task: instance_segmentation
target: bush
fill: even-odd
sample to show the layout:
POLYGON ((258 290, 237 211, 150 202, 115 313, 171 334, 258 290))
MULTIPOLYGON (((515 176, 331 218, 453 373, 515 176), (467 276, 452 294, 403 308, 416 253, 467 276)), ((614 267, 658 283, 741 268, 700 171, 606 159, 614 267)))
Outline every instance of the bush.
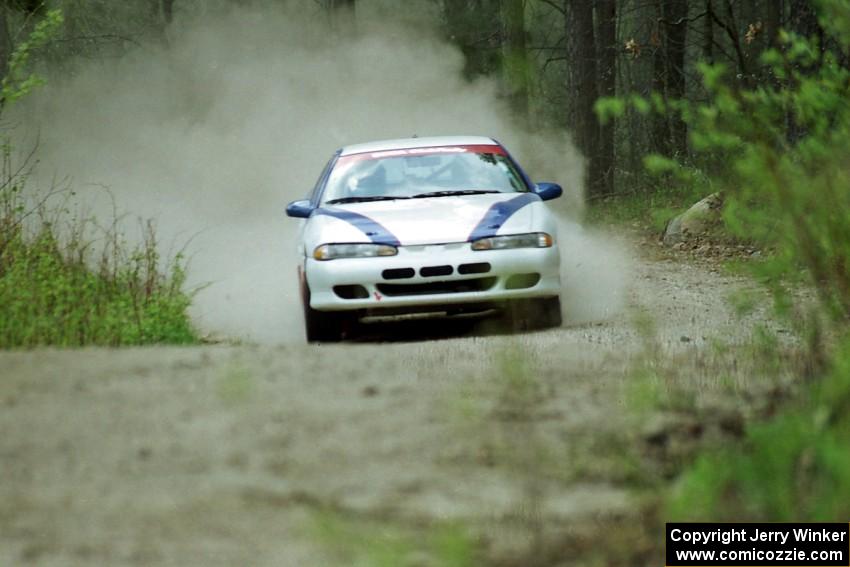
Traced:
MULTIPOLYGON (((688 125, 692 155, 688 165, 658 156, 645 160, 648 168, 683 181, 706 179, 713 190, 722 190, 726 195, 725 223, 735 236, 758 243, 769 252, 763 261, 748 263, 754 276, 772 292, 779 315, 787 316, 808 341, 807 375, 823 379, 813 382, 794 406, 766 423, 749 427, 744 443, 727 451, 702 456, 683 476, 669 500, 670 519, 724 521, 844 521, 850 514, 850 342, 850 109, 850 27, 850 1, 824 0, 818 3, 825 36, 823 42, 782 32, 778 47, 761 55, 767 78, 751 89, 728 77, 724 65, 700 65, 708 98, 706 102, 670 101, 659 110, 679 113, 688 125), (788 290, 802 283, 814 291, 814 306, 796 303, 788 290), (843 345, 831 352, 829 345, 843 345)), ((596 108, 603 118, 622 114, 622 104, 603 99, 596 108)))
POLYGON ((198 340, 187 313, 192 298, 182 288, 185 282, 185 265, 180 255, 164 263, 160 260, 152 222, 145 225, 143 242, 133 249, 120 241, 116 220, 110 229, 100 229, 93 219, 78 219, 66 206, 73 192, 52 190, 38 202, 32 195, 24 199, 23 190, 32 168, 27 163, 13 167, 10 148, 7 143, 2 161, 3 176, 0 180, 0 348, 29 347, 40 345, 78 346, 94 344, 111 346, 154 343, 188 343, 198 340))
MULTIPOLYGON (((92 220, 75 220, 62 205, 50 215, 45 206, 48 198, 33 204, 33 196, 22 197, 35 151, 21 164, 12 164, 10 144, 2 144, 2 178, 0 182, 0 348, 46 345, 77 346, 92 344, 112 346, 153 343, 189 343, 198 339, 186 313, 191 299, 182 289, 185 279, 184 265, 180 256, 161 265, 152 224, 146 226, 144 243, 133 250, 120 243, 115 227, 101 233, 101 256, 96 260, 92 255, 93 242, 86 238, 96 226, 92 220), (61 222, 65 230, 56 229, 61 222)), ((34 27, 28 38, 17 45, 10 58, 6 75, 0 82, 0 107, 14 103, 44 81, 32 71, 31 56, 50 42, 58 33, 63 21, 62 11, 50 10, 34 27)), ((48 197, 60 197, 55 190, 48 197)))
POLYGON ((850 380, 850 341, 836 355, 833 371, 793 408, 767 423, 755 425, 749 429, 744 443, 730 451, 705 455, 684 475, 672 493, 668 508, 669 521, 843 521, 850 516, 850 380))
POLYGON ((181 288, 185 280, 184 267, 179 256, 168 265, 165 273, 160 272, 158 255, 152 227, 148 227, 147 237, 142 245, 126 255, 114 239, 96 263, 91 257, 90 245, 79 238, 80 230, 63 242, 52 224, 44 222, 32 237, 26 238, 21 227, 23 213, 8 209, 6 215, 0 218, 0 347, 29 347, 39 345, 79 346, 91 344, 114 346, 153 343, 189 343, 198 339, 187 315, 190 298, 181 288))
MULTIPOLYGON (((822 48, 816 40, 782 34, 782 50, 768 50, 762 58, 773 79, 748 91, 726 81, 722 66, 701 67, 711 99, 706 104, 679 106, 690 127, 693 150, 729 165, 711 170, 711 175, 727 192, 725 219, 730 229, 740 236, 757 241, 773 252, 762 262, 752 264, 753 274, 773 292, 779 314, 791 315, 809 339, 809 375, 821 379, 810 384, 794 406, 767 422, 748 429, 744 443, 727 451, 703 456, 684 474, 669 501, 669 513, 674 519, 724 521, 844 521, 850 514, 850 364, 850 222, 850 70, 839 62, 837 54, 822 48), (808 313, 793 301, 787 289, 799 281, 814 289, 818 306, 808 313), (840 346, 829 352, 824 345, 830 343, 840 346), (826 320, 830 333, 820 331, 826 320)), ((838 51, 850 47, 850 30, 831 25, 850 18, 850 4, 844 0, 822 1, 823 27, 833 35, 838 51)))
MULTIPOLYGON (((791 313, 793 305, 787 292, 788 284, 805 281, 814 288, 825 317, 843 329, 850 320, 850 189, 850 69, 843 65, 850 43, 850 30, 835 23, 850 21, 850 4, 845 0, 824 0, 820 4, 823 27, 831 34, 833 49, 823 49, 817 41, 782 32, 779 39, 781 48, 766 51, 761 57, 768 77, 755 88, 746 89, 720 65, 700 64, 708 99, 704 102, 670 101, 661 105, 659 111, 680 114, 688 126, 692 155, 686 165, 662 156, 649 156, 644 160, 648 170, 686 187, 708 187, 708 192, 723 191, 726 197, 724 220, 734 235, 773 251, 762 263, 752 263, 753 274, 773 291, 780 313, 791 313)), ((636 100, 606 100, 597 103, 597 110, 603 119, 621 114, 625 103, 636 105, 636 100)))

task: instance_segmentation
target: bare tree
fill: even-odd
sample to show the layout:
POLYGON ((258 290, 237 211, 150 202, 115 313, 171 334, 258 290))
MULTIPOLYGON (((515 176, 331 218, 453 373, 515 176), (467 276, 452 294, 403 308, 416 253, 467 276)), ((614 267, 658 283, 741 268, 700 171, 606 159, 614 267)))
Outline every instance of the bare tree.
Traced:
POLYGON ((353 36, 356 32, 356 23, 355 0, 329 0, 328 6, 331 20, 331 24, 338 34, 345 36, 353 36))
POLYGON ((464 74, 468 79, 497 72, 501 67, 501 19, 500 0, 443 0, 443 13, 448 39, 457 45, 463 53, 465 61, 464 74))
MULTIPOLYGON (((650 43, 653 47, 651 85, 652 91, 666 97, 666 75, 667 71, 666 60, 666 53, 663 40, 664 32, 664 0, 655 0, 656 21, 651 32, 650 43)), ((658 114, 653 117, 650 139, 652 151, 665 155, 670 154, 669 145, 670 136, 669 123, 666 114, 658 114)))
POLYGON ((501 0, 501 11, 503 26, 503 79, 508 92, 507 96, 513 110, 524 119, 528 117, 529 103, 528 97, 529 85, 529 63, 527 54, 526 43, 525 13, 524 0, 501 0))
POLYGON ((767 3, 767 14, 765 26, 766 29, 767 39, 769 47, 776 47, 780 28, 782 24, 782 17, 784 6, 784 0, 774 0, 767 3))
POLYGON ((814 7, 810 0, 791 0, 790 5, 790 25, 791 29, 801 35, 808 37, 822 35, 822 30, 818 22, 814 7))
MULTIPOLYGON (((657 4, 658 22, 653 34, 654 50, 652 87, 654 91, 662 95, 666 101, 684 99, 686 89, 685 72, 686 37, 688 8, 687 0, 659 0, 657 4)), ((657 116, 652 129, 652 146, 654 151, 669 156, 686 153, 687 149, 687 126, 677 113, 669 111, 657 116)))
MULTIPOLYGON (((688 4, 687 0, 665 0, 665 15, 667 31, 666 37, 667 95, 670 99, 679 100, 684 99, 686 86, 685 77, 685 60, 688 4)), ((678 112, 670 112, 671 148, 673 154, 685 154, 687 150, 687 126, 678 112)))
POLYGON ((12 8, 23 12, 29 16, 34 16, 43 15, 47 7, 47 4, 45 0, 8 0, 3 3, 12 8))
POLYGON ((588 160, 585 179, 591 193, 598 193, 599 189, 598 154, 599 128, 594 109, 594 105, 598 97, 596 55, 594 36, 593 4, 587 0, 570 0, 569 18, 566 19, 566 33, 569 44, 569 51, 571 78, 570 82, 575 93, 575 108, 573 129, 577 145, 588 160))
POLYGON ((5 78, 8 70, 8 65, 12 47, 8 26, 8 12, 7 6, 5 4, 0 4, 0 81, 5 78))
MULTIPOLYGON (((616 0, 598 0, 596 18, 596 39, 598 44, 599 72, 599 92, 601 96, 612 97, 616 95, 616 63, 618 51, 616 33, 616 0)), ((601 175, 599 191, 606 194, 614 193, 613 178, 615 156, 615 146, 614 142, 615 126, 612 120, 601 126, 599 146, 599 171, 601 175)))
POLYGON ((705 0, 705 15, 702 16, 703 22, 703 39, 702 56, 703 60, 709 63, 714 63, 714 25, 713 18, 708 15, 712 12, 712 0, 705 0))
POLYGON ((171 24, 173 21, 173 14, 174 4, 175 0, 162 0, 162 6, 163 16, 166 24, 171 24))

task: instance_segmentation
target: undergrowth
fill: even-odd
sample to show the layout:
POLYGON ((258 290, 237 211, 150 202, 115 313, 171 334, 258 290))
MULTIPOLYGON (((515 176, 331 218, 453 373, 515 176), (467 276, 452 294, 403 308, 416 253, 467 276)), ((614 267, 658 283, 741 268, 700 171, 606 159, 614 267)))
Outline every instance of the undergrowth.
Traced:
POLYGON ((142 243, 132 248, 120 239, 115 223, 109 229, 99 229, 92 219, 77 219, 60 205, 49 210, 45 201, 29 205, 21 195, 26 176, 10 172, 8 151, 6 152, 5 180, 0 187, 0 348, 52 345, 63 346, 106 345, 112 346, 157 343, 189 343, 198 340, 187 313, 192 297, 182 289, 185 282, 185 263, 180 255, 167 261, 160 259, 153 224, 146 224, 142 243))
MULTIPOLYGON (((795 330, 805 354, 797 374, 803 386, 793 401, 767 421, 747 427, 741 442, 702 455, 685 472, 666 501, 668 519, 686 521, 844 521, 850 512, 850 421, 847 417, 850 403, 850 257, 848 145, 850 138, 850 70, 838 60, 850 51, 850 32, 836 23, 850 17, 850 4, 841 0, 823 0, 820 23, 833 37, 837 46, 828 50, 815 38, 804 38, 783 32, 779 37, 781 49, 766 50, 761 59, 776 80, 752 89, 740 89, 721 65, 700 65, 710 99, 704 103, 674 102, 666 110, 680 113, 689 126, 692 151, 715 164, 709 171, 662 157, 653 158, 657 170, 682 181, 708 175, 725 193, 724 219, 727 230, 735 237, 746 238, 771 251, 762 261, 749 264, 750 274, 772 294, 777 317, 795 330), (811 290, 813 301, 802 301, 792 292, 801 285, 811 290)), ((779 344, 761 331, 765 353, 771 353, 775 367, 763 362, 763 370, 775 374, 788 367, 779 344)))
MULTIPOLYGON (((186 313, 192 297, 184 291, 185 264, 181 256, 166 260, 160 257, 152 223, 146 226, 141 244, 129 247, 119 234, 117 217, 109 228, 101 229, 94 218, 77 218, 66 206, 73 194, 69 189, 42 192, 28 184, 36 162, 37 146, 25 158, 16 158, 7 132, 0 132, 0 271, 0 348, 37 346, 130 345, 153 343, 190 343, 198 339, 186 313)), ((32 56, 58 36, 64 20, 62 10, 52 9, 36 24, 26 39, 18 43, 9 58, 5 75, 0 82, 0 111, 18 101, 45 81, 33 71, 32 56)))
POLYGON ((668 502, 670 520, 705 521, 837 521, 850 516, 850 417, 850 341, 835 355, 833 370, 791 407, 771 421, 750 426, 742 444, 726 450, 702 455, 677 484, 668 502))

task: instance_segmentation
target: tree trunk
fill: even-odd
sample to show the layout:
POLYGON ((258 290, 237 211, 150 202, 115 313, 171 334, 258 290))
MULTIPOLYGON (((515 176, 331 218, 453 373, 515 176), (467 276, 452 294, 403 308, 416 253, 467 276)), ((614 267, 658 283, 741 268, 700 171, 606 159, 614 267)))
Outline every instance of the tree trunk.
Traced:
MULTIPOLYGON (((667 101, 684 99, 685 93, 685 47, 688 9, 687 0, 660 0, 657 5, 658 25, 655 37, 656 48, 654 53, 652 89, 667 101)), ((687 127, 680 115, 668 109, 655 118, 651 137, 653 150, 663 155, 672 156, 687 152, 687 127)))
MULTIPOLYGON (((790 0, 789 27, 798 34, 808 38, 817 37, 822 51, 824 44, 824 33, 818 21, 814 8, 809 0, 790 0)), ((807 133, 806 129, 798 123, 793 110, 788 112, 788 138, 790 142, 795 143, 805 137, 807 133)), ((816 62, 815 64, 807 66, 798 65, 798 71, 804 74, 808 74, 814 72, 821 62, 816 62)))
MULTIPOLYGON (((616 96, 616 63, 618 50, 616 35, 616 0, 599 0, 597 4, 596 22, 597 26, 596 37, 599 49, 599 95, 609 97, 616 96)), ((615 133, 615 122, 610 120, 600 127, 599 156, 599 170, 601 176, 599 191, 605 194, 614 193, 615 133)))
POLYGON ((767 14, 765 28, 765 32, 767 36, 767 48, 775 48, 778 44, 779 31, 782 25, 782 17, 784 5, 784 0, 775 0, 767 3, 767 14))
POLYGON ((8 71, 8 65, 11 52, 11 39, 9 33, 7 15, 7 7, 5 3, 1 3, 0 6, 0 83, 5 78, 8 71))
POLYGON ((502 37, 501 0, 443 0, 443 14, 448 38, 461 49, 464 55, 464 74, 466 78, 471 79, 496 73, 502 68, 502 37))
POLYGON ((506 87, 508 100, 514 112, 524 121, 528 119, 529 103, 528 95, 529 87, 529 66, 526 45, 526 36, 524 6, 524 0, 501 0, 501 13, 504 32, 503 39, 503 47, 504 55, 502 63, 503 73, 503 80, 506 87))
POLYGON ((448 40, 456 45, 462 52, 464 56, 464 73, 467 78, 471 79, 478 75, 480 72, 474 63, 475 50, 471 47, 468 38, 468 28, 467 24, 468 14, 468 5, 467 0, 443 0, 443 17, 445 24, 445 32, 448 40))
MULTIPOLYGON (((776 49, 780 48, 779 39, 779 32, 782 25, 783 4, 784 0, 776 0, 772 2, 768 2, 764 30, 765 35, 764 42, 764 49, 776 49)), ((781 88, 781 83, 774 73, 772 66, 768 65, 762 68, 761 74, 764 81, 776 88, 781 88)))
MULTIPOLYGON (((685 78, 685 59, 688 6, 687 0, 666 0, 665 11, 665 18, 667 22, 666 53, 667 75, 667 98, 674 100, 684 100, 686 87, 685 78)), ((673 155, 684 155, 687 151, 687 126, 678 112, 671 112, 670 120, 671 128, 671 150, 673 155)))
POLYGON ((341 35, 346 36, 352 36, 356 34, 355 17, 355 0, 329 0, 329 4, 331 23, 332 27, 341 35))
MULTIPOLYGON (((657 22, 655 29, 652 35, 651 42, 654 46, 653 57, 653 68, 651 86, 652 91, 666 99, 667 87, 667 68, 666 59, 667 53, 664 47, 664 13, 662 0, 657 0, 656 4, 657 22)), ((650 140, 652 151, 664 155, 670 155, 670 130, 667 112, 653 113, 650 140)))
POLYGON ((702 56, 705 63, 714 64, 714 39, 713 18, 711 17, 712 9, 712 0, 705 0, 705 11, 706 13, 703 17, 703 51, 702 56))
POLYGON ((164 20, 167 25, 173 23, 173 16, 174 0, 162 0, 162 7, 164 20))
POLYGON ((596 60, 593 19, 593 4, 587 0, 571 0, 570 18, 566 20, 567 36, 570 42, 570 69, 573 76, 571 81, 575 95, 574 130, 576 143, 586 158, 588 165, 586 169, 585 181, 591 194, 597 194, 600 188, 598 166, 598 149, 599 129, 597 119, 593 110, 594 103, 598 97, 596 60))
POLYGON ((817 36, 821 39, 823 35, 823 31, 819 23, 813 6, 811 0, 791 0, 789 17, 791 30, 805 37, 817 36))
POLYGON ((8 1, 8 0, 2 3, 7 6, 24 12, 26 15, 31 17, 36 16, 40 16, 44 14, 46 9, 46 0, 26 0, 8 1))

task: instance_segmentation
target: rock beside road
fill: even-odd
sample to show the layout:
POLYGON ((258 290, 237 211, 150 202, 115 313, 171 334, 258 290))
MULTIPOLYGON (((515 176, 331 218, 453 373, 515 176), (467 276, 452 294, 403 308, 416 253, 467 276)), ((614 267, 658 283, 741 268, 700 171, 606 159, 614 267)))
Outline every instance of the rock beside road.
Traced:
POLYGON ((723 203, 722 193, 713 193, 696 203, 686 211, 669 222, 662 239, 665 246, 674 246, 706 233, 707 230, 719 222, 723 203))

